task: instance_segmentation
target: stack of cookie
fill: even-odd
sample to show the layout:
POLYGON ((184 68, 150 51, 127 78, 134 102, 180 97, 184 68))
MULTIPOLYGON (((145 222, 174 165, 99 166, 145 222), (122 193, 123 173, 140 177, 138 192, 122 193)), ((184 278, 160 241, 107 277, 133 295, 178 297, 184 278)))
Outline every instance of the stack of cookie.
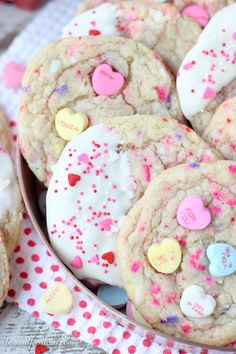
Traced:
POLYGON ((155 0, 135 1, 97 1, 85 1, 77 16, 63 29, 62 39, 47 46, 31 61, 24 77, 22 103, 19 118, 19 136, 21 151, 35 175, 47 188, 47 224, 50 241, 59 256, 78 278, 126 289, 128 296, 128 315, 164 333, 206 344, 225 345, 236 340, 236 237, 236 172, 234 130, 230 128, 235 124, 234 88, 236 57, 236 29, 234 23, 236 3, 224 8, 228 1, 199 1, 190 6, 187 0, 184 9, 179 10, 180 0, 169 4, 160 4, 155 0))
POLYGON ((0 108, 0 162, 1 166, 0 177, 0 271, 0 306, 1 306, 7 294, 9 287, 9 258, 16 246, 19 235, 22 218, 22 202, 14 167, 10 155, 11 146, 10 141, 10 136, 8 126, 4 112, 0 108))

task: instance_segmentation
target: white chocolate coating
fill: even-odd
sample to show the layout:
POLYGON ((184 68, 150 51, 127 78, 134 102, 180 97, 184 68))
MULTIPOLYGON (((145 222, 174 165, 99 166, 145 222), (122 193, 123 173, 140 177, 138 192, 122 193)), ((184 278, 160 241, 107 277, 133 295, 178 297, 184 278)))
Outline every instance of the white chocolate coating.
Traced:
POLYGON ((177 88, 182 110, 185 116, 190 120, 192 116, 205 109, 212 99, 216 97, 218 92, 232 81, 236 76, 236 29, 235 25, 236 11, 236 4, 232 4, 218 12, 210 21, 199 37, 197 44, 193 47, 182 62, 177 80, 177 88))
POLYGON ((47 194, 47 221, 50 240, 61 259, 66 263, 79 279, 90 278, 114 285, 122 285, 114 253, 116 240, 122 220, 132 204, 131 201, 134 195, 134 185, 127 156, 124 152, 117 152, 120 142, 120 137, 104 125, 95 125, 71 140, 65 148, 54 170, 47 194), (68 174, 75 174, 79 180, 72 187, 68 180, 68 174), (113 252, 114 258, 110 256, 113 252))

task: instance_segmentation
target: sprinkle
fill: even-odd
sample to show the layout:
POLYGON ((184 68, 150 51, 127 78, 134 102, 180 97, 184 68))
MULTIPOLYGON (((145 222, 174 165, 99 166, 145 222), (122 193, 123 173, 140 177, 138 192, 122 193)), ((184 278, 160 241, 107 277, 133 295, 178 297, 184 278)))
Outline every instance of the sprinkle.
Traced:
POLYGON ((175 323, 179 321, 179 320, 178 316, 169 316, 165 319, 160 321, 162 323, 175 323))
POLYGON ((228 170, 232 173, 236 173, 236 165, 229 165, 228 168, 228 170))
POLYGON ((68 85, 64 84, 66 85, 63 85, 59 87, 55 90, 56 93, 61 94, 62 94, 68 91, 68 85))
POLYGON ((203 98, 205 99, 209 99, 214 98, 217 96, 216 92, 212 89, 208 87, 207 87, 204 92, 203 94, 203 98))
POLYGON ((191 332, 192 329, 191 326, 187 325, 182 325, 181 328, 183 332, 187 334, 187 333, 191 332))
POLYGON ((192 168, 199 168, 199 164, 197 163, 191 163, 188 165, 192 168))
POLYGON ((135 273, 139 271, 137 270, 139 270, 141 266, 141 262, 139 261, 135 261, 131 263, 130 268, 131 272, 135 273))

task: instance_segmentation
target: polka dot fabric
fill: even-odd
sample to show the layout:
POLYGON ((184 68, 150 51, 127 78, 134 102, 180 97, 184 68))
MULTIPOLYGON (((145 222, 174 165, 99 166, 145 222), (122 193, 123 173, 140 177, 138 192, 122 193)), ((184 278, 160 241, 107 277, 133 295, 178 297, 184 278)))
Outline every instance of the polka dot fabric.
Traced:
MULTIPOLYGON (((132 324, 125 326, 119 325, 103 307, 93 300, 71 279, 67 275, 51 255, 35 231, 27 214, 25 212, 20 241, 14 252, 11 260, 12 278, 7 300, 14 303, 34 316, 67 333, 74 337, 90 343, 95 346, 101 347, 110 354, 126 354, 153 353, 157 354, 202 353, 207 353, 191 346, 179 346, 173 341, 164 339, 148 331, 143 337, 136 333, 137 328, 132 324), (43 312, 39 305, 39 299, 47 290, 54 281, 62 281, 73 293, 74 306, 71 312, 66 315, 51 315, 43 312)), ((18 63, 25 65, 32 56, 48 42, 59 37, 62 28, 73 16, 78 5, 78 0, 54 0, 49 3, 32 23, 17 38, 0 59, 0 73, 6 63, 17 58, 18 63)), ((0 103, 4 108, 10 118, 10 126, 12 130, 12 139, 15 143, 17 127, 16 119, 19 108, 20 94, 17 90, 6 89, 0 79, 0 103)))

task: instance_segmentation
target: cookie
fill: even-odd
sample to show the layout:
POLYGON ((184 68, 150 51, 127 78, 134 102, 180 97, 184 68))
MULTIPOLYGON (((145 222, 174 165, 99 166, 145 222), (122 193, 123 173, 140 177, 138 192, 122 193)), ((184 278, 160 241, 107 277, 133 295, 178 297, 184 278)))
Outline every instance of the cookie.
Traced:
POLYGON ((3 236, 0 232, 0 306, 1 306, 7 295, 7 294, 9 287, 10 282, 9 271, 9 265, 8 260, 7 253, 3 240, 3 236))
POLYGON ((236 160, 236 97, 227 100, 222 103, 218 108, 212 118, 204 133, 204 139, 215 146, 216 149, 221 152, 225 159, 236 160))
POLYGON ((213 115, 220 104, 228 98, 235 96, 236 88, 236 73, 235 68, 236 58, 235 54, 236 50, 236 34, 235 30, 236 2, 220 11, 212 18, 201 34, 196 45, 190 51, 184 59, 181 65, 177 79, 177 86, 181 107, 184 114, 198 133, 202 134, 208 125, 213 115))
POLYGON ((10 135, 8 123, 6 119, 5 113, 1 107, 0 108, 0 140, 1 142, 9 152, 11 147, 10 139, 10 135))
POLYGON ((112 117, 130 115, 137 113, 144 113, 165 115, 183 119, 180 109, 174 81, 162 63, 151 50, 139 43, 121 37, 94 36, 79 38, 68 38, 50 44, 35 57, 28 67, 23 83, 23 95, 21 111, 19 115, 19 135, 21 150, 30 167, 40 181, 48 185, 52 173, 51 168, 57 161, 67 141, 71 139, 71 134, 77 134, 87 127, 88 123, 93 124, 100 122, 106 117, 112 117))
POLYGON ((118 263, 121 276, 130 299, 148 324, 164 333, 204 344, 220 346, 228 344, 236 339, 236 303, 234 283, 236 279, 236 241, 235 237, 236 227, 236 164, 232 161, 219 161, 211 164, 202 163, 193 165, 185 164, 164 171, 151 182, 144 195, 134 206, 123 221, 117 244, 118 263))
POLYGON ((20 191, 17 180, 13 163, 9 154, 5 148, 0 142, 0 163, 1 167, 0 174, 0 231, 3 236, 3 238, 6 248, 8 256, 13 252, 16 246, 18 240, 22 218, 22 213, 23 209, 20 191))
POLYGON ((152 7, 141 2, 137 1, 111 1, 89 10, 74 18, 63 30, 63 37, 86 35, 96 35, 100 34, 109 35, 118 35, 129 38, 144 44, 158 54, 170 70, 176 74, 183 59, 189 50, 192 48, 201 32, 201 28, 196 22, 189 18, 180 14, 172 5, 166 4, 160 4, 152 7))
POLYGON ((138 115, 131 117, 103 120, 103 124, 94 125, 76 137, 67 144, 54 170, 47 194, 47 220, 48 232, 51 244, 61 259, 73 272, 80 279, 93 279, 108 284, 122 286, 118 271, 115 247, 116 240, 123 218, 131 207, 142 195, 151 180, 163 170, 171 166, 188 161, 194 168, 198 161, 213 162, 218 157, 201 138, 196 135, 194 131, 175 120, 155 116, 138 115))

